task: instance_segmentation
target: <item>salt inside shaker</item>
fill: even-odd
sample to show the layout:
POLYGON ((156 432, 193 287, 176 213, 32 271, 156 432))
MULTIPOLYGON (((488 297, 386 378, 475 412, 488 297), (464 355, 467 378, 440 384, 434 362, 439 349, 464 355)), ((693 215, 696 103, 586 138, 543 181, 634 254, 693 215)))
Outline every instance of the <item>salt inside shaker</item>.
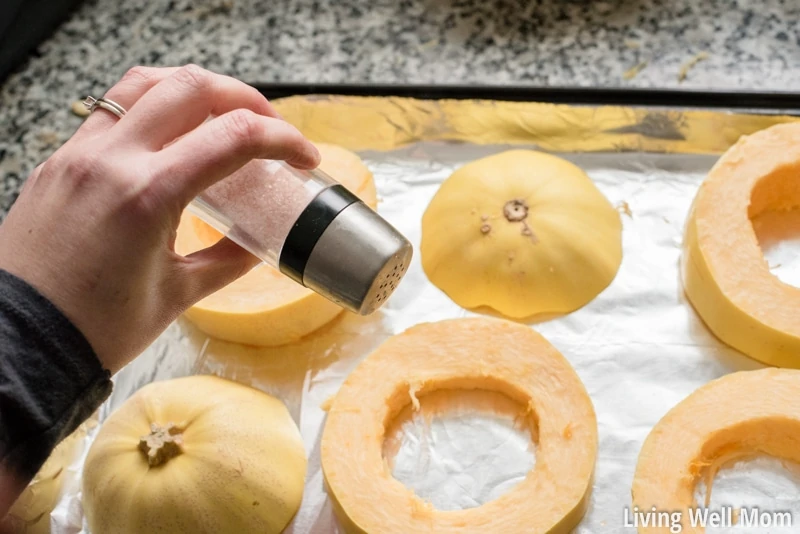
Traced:
POLYGON ((299 283, 360 316, 370 314, 384 304, 396 288, 408 268, 412 254, 411 244, 395 228, 343 186, 320 170, 305 171, 296 169, 283 162, 257 159, 253 160, 233 174, 204 191, 188 206, 191 212, 254 255, 299 283))

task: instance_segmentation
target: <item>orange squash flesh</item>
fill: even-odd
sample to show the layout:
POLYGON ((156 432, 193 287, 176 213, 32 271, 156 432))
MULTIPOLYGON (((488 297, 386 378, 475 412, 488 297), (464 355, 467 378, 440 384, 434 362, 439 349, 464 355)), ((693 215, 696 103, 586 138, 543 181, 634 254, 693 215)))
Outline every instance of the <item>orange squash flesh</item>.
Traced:
MULTIPOLYGON (((268 265, 262 264, 236 281, 199 302, 185 313, 185 317, 205 333, 215 338, 248 345, 273 346, 294 342, 330 322, 343 311, 341 307, 295 282, 268 265)), ((342 184, 373 208, 378 204, 372 174, 356 154, 334 145, 317 144, 323 158, 320 168, 342 184)), ((211 245, 221 238, 221 234, 187 211, 182 215, 175 244, 176 253, 186 255, 211 245)))
POLYGON ((388 534, 401 533, 568 533, 585 514, 592 482, 597 449, 597 424, 593 406, 580 379, 563 356, 541 336, 526 326, 498 319, 470 318, 417 325, 385 342, 350 374, 332 402, 322 439, 321 460, 327 488, 339 520, 348 533, 388 534), (387 428, 398 413, 415 398, 436 390, 488 390, 501 393, 518 402, 535 430, 536 464, 523 481, 501 497, 473 509, 440 512, 415 495, 413 491, 392 477, 382 450, 387 428))
MULTIPOLYGON (((705 529, 692 526, 688 509, 695 507, 694 494, 698 480, 705 478, 710 496, 714 475, 725 464, 758 453, 796 462, 800 461, 800 371, 770 368, 754 371, 733 373, 701 387, 670 411, 653 429, 647 438, 640 453, 632 488, 633 504, 641 510, 650 511, 654 506, 658 511, 681 512, 683 533, 702 533, 705 529)), ((640 527, 637 531, 643 534, 668 534, 670 527, 640 527)))
POLYGON ((800 367, 800 289, 784 283, 772 274, 760 248, 750 219, 768 210, 787 211, 800 206, 800 124, 788 124, 773 127, 743 138, 720 158, 697 193, 687 222, 682 257, 682 271, 684 287, 689 300, 708 327, 719 339, 749 356, 766 364, 783 367, 800 367))

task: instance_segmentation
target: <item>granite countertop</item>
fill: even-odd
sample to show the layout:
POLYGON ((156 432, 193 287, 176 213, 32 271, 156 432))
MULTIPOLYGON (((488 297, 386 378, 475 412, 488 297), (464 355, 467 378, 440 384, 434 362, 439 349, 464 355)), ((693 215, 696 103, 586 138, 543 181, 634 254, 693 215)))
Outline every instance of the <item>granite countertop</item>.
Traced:
POLYGON ((133 65, 178 65, 190 62, 252 82, 285 81, 297 82, 456 83, 658 87, 794 90, 800 87, 800 3, 792 0, 382 0, 97 0, 88 2, 39 49, 37 54, 0 88, 0 219, 15 199, 24 177, 69 137, 81 121, 69 111, 72 102, 87 94, 100 95, 133 65), (708 54, 679 81, 682 66, 703 52, 708 54))

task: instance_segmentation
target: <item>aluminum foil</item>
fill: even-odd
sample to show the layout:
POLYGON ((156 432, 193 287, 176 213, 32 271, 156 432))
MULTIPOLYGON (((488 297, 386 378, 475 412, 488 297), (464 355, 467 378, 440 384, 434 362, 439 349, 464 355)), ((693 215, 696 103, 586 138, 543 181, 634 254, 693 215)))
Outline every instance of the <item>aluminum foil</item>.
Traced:
MULTIPOLYGON (((569 315, 532 325, 564 354, 584 382, 597 410, 600 442, 590 508, 576 533, 636 532, 624 519, 630 503, 630 487, 640 446, 652 427, 668 410, 700 386, 727 373, 761 366, 717 341, 697 317, 681 291, 678 268, 683 225, 694 194, 716 156, 625 153, 559 154, 585 169, 605 195, 622 211, 624 259, 614 282, 589 305, 569 315)), ((141 386, 152 381, 198 373, 213 373, 254 386, 284 400, 299 427, 310 459, 303 505, 287 532, 294 534, 339 533, 324 489, 318 449, 326 415, 321 406, 336 391, 349 372, 384 339, 417 323, 475 315, 454 304, 425 278, 417 255, 402 284, 383 310, 367 318, 346 314, 319 332, 292 346, 259 349, 210 340, 182 320, 174 324, 147 352, 117 375, 113 394, 100 411, 101 422, 141 386)), ((442 510, 476 506, 512 488, 535 464, 535 450, 526 431, 513 425, 514 408, 505 397, 480 393, 458 393, 445 407, 435 395, 423 398, 420 413, 402 412, 390 430, 384 450, 391 459, 394 476, 442 510)), ((374 173, 380 197, 379 211, 415 244, 419 245, 421 216, 440 183, 459 166, 510 147, 424 142, 388 152, 362 152, 362 156, 374 173)), ((713 491, 711 505, 755 506, 792 511, 795 529, 752 529, 748 532, 790 532, 800 528, 800 476, 775 460, 757 459, 720 473, 713 491)), ((800 278, 800 222, 796 216, 768 214, 754 223, 775 273, 791 284, 800 278)), ((72 483, 52 516, 53 532, 60 534, 87 533, 81 513, 79 483, 72 483)), ((79 477, 82 456, 70 470, 79 477)), ((708 533, 728 530, 709 528, 708 533)))

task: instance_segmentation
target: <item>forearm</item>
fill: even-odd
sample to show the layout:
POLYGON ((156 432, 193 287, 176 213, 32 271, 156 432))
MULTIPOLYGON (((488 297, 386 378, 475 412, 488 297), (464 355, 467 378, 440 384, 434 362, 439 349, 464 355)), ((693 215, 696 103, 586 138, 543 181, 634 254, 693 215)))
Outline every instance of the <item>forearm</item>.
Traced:
POLYGON ((95 411, 111 392, 110 374, 103 368, 86 339, 59 310, 32 287, 15 276, 0 270, 0 518, 4 516, 18 494, 38 471, 56 445, 95 411))

